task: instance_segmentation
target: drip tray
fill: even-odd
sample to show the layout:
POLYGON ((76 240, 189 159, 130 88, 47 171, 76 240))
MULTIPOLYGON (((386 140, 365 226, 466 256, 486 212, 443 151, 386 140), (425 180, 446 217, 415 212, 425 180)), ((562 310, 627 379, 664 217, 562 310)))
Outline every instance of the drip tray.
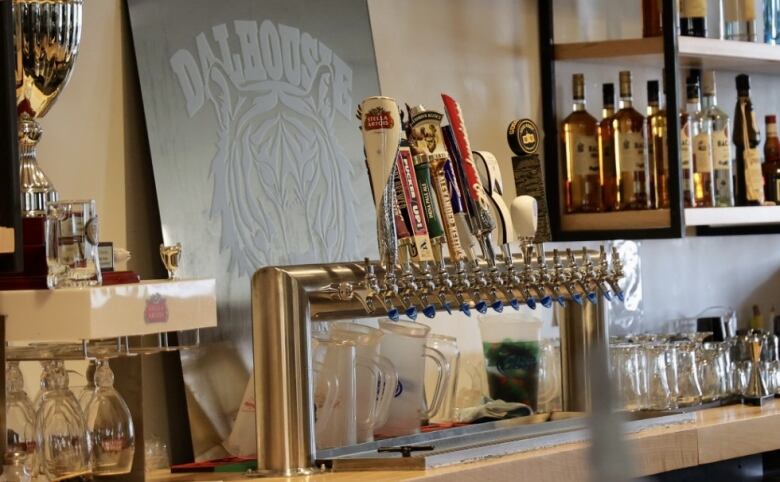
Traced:
MULTIPOLYGON (((342 448, 319 450, 317 454, 318 465, 325 465, 335 471, 386 470, 420 470, 518 453, 572 443, 586 441, 590 438, 589 419, 583 412, 555 412, 454 428, 402 437, 391 438, 342 448), (380 452, 401 447, 411 447, 408 457, 396 452, 380 452), (419 450, 424 447, 428 450, 419 450)), ((665 412, 639 412, 623 415, 625 420, 623 427, 625 433, 632 433, 654 427, 673 424, 692 423, 695 419, 694 413, 665 412)))

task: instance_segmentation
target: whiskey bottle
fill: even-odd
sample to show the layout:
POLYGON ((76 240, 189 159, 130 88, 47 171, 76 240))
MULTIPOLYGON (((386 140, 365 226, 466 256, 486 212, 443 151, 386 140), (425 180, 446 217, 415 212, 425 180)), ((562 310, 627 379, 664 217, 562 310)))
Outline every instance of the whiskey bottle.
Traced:
POLYGON ((720 17, 721 23, 720 27, 721 35, 721 39, 756 42, 757 38, 756 18, 757 20, 756 0, 720 0, 720 17))
POLYGON ((735 110, 733 140, 736 147, 736 177, 735 190, 736 204, 740 206, 753 205, 761 205, 764 201, 763 179, 761 167, 761 156, 758 148, 760 144, 760 133, 750 97, 750 77, 745 74, 741 74, 736 77, 736 82, 738 97, 735 110))
POLYGON ((647 134, 648 160, 650 176, 650 188, 651 208, 669 208, 668 171, 667 128, 666 111, 660 107, 659 92, 659 82, 655 80, 647 81, 647 97, 648 101, 647 116, 647 134))
POLYGON ((762 166, 763 175, 765 182, 765 196, 767 201, 778 203, 780 195, 777 184, 780 180, 777 173, 780 169, 780 139, 779 141, 775 114, 765 116, 766 128, 766 138, 764 146, 764 162, 762 166))
POLYGON ((603 209, 606 211, 613 211, 619 209, 618 182, 618 175, 614 152, 614 138, 612 126, 612 122, 614 114, 615 99, 614 84, 610 83, 605 83, 602 87, 603 100, 602 119, 598 126, 599 160, 602 178, 603 209))
POLYGON ((697 207, 714 207, 714 200, 713 166, 712 149, 712 128, 711 119, 701 110, 699 79, 689 79, 687 83, 687 106, 691 127, 694 176, 694 189, 695 203, 697 207))
POLYGON ((631 76, 630 71, 620 71, 620 109, 613 118, 612 123, 614 134, 614 145, 616 161, 618 167, 620 204, 620 209, 647 209, 649 205, 649 173, 645 146, 646 124, 644 116, 635 110, 632 103, 631 76))
POLYGON ((679 4, 680 12, 680 34, 686 36, 707 37, 707 0, 680 0, 679 4))
POLYGON ((642 0, 643 37, 657 37, 662 35, 662 8, 663 0, 642 0))
MULTIPOLYGON (((683 204, 685 208, 695 207, 694 183, 693 166, 692 133, 692 120, 687 107, 680 112, 680 162, 682 177, 682 182, 683 204)), ((688 86, 686 84, 686 92, 688 86)))
POLYGON ((702 108, 712 125, 712 150, 714 173, 715 205, 719 207, 729 207, 734 206, 734 192, 732 163, 733 159, 730 143, 731 129, 729 116, 717 107, 715 72, 710 70, 704 72, 702 80, 702 108))
POLYGON ((580 74, 573 74, 573 112, 563 121, 562 130, 562 138, 564 158, 564 177, 566 197, 566 209, 568 213, 602 211, 602 202, 598 142, 597 136, 598 126, 597 120, 586 111, 584 76, 580 74))

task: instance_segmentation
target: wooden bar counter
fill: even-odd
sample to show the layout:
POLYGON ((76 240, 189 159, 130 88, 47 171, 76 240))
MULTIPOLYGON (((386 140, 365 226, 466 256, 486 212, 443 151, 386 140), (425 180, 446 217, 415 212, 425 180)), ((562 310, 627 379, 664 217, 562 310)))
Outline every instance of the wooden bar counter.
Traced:
MULTIPOLYGON (((635 477, 644 476, 780 449, 780 399, 766 402, 763 407, 736 405, 707 409, 695 412, 695 422, 652 428, 626 435, 626 443, 631 454, 635 477)), ((512 455, 422 471, 387 471, 333 472, 295 478, 248 478, 239 474, 173 474, 157 472, 149 479, 162 482, 235 480, 337 482, 366 481, 483 481, 515 480, 521 475, 526 480, 558 482, 586 480, 592 463, 587 443, 571 443, 512 455)))

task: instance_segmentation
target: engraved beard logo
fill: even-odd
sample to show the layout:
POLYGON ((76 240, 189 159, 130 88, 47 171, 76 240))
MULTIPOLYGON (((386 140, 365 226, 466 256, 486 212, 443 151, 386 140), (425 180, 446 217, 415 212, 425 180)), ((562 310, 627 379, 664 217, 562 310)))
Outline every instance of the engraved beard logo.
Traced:
POLYGON ((236 21, 233 26, 236 39, 231 39, 225 23, 212 28, 213 50, 204 32, 196 37, 198 61, 188 50, 179 50, 169 60, 185 96, 189 116, 193 117, 207 101, 211 102, 217 116, 218 139, 217 151, 212 161, 210 175, 213 182, 213 194, 210 216, 221 225, 221 249, 230 253, 228 270, 241 276, 250 275, 259 267, 275 264, 294 264, 349 259, 358 252, 355 237, 348 234, 357 228, 356 199, 351 183, 354 167, 337 140, 334 125, 336 112, 350 121, 352 108, 352 71, 330 48, 299 29, 266 21, 236 21), (231 53, 232 44, 240 46, 240 53, 231 53))

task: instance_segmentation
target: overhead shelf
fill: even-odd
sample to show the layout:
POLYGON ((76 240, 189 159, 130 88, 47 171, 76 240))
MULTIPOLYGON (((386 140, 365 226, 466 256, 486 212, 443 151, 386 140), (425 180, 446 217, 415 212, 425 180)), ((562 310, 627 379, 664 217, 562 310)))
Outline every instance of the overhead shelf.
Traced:
POLYGON ((670 209, 659 209, 657 210, 627 211, 621 211, 602 213, 588 213, 566 214, 561 217, 561 229, 565 231, 589 231, 666 228, 670 226, 670 209))
POLYGON ((89 288, 67 288, 52 290, 30 290, 0 291, 0 315, 5 316, 6 338, 8 342, 35 342, 56 343, 140 335, 208 328, 217 326, 216 285, 215 279, 195 279, 191 280, 155 280, 131 284, 104 286, 89 288))
POLYGON ((712 208, 689 208, 685 209, 685 224, 690 227, 695 226, 742 226, 772 224, 776 224, 780 223, 780 206, 750 206, 746 207, 712 208))
MULTIPOLYGON (((681 36, 677 39, 680 66, 751 73, 765 73, 776 74, 780 73, 780 46, 758 43, 681 36)), ((663 41, 660 36, 650 38, 610 40, 593 42, 559 44, 555 45, 555 59, 558 60, 655 66, 660 68, 663 64, 663 41)))

